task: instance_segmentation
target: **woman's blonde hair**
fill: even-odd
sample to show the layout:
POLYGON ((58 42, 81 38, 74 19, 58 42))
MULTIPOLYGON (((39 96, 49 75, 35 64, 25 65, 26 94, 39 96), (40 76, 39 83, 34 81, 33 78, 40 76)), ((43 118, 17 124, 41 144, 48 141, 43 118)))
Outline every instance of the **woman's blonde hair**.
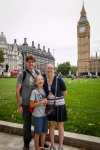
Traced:
POLYGON ((46 65, 46 69, 49 65, 52 65, 54 68, 55 71, 55 66, 51 63, 50 63, 46 65))

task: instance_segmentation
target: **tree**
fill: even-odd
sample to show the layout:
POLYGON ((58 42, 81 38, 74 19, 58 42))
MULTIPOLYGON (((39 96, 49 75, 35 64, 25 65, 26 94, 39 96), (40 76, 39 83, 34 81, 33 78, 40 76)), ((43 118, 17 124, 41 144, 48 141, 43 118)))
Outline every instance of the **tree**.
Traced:
POLYGON ((75 73, 76 75, 77 67, 78 66, 71 66, 71 74, 75 73))
POLYGON ((57 72, 61 72, 62 75, 67 75, 68 74, 70 69, 71 69, 70 62, 65 62, 63 63, 58 65, 57 72))
POLYGON ((0 52, 0 63, 3 63, 5 61, 4 57, 4 53, 1 49, 0 52))

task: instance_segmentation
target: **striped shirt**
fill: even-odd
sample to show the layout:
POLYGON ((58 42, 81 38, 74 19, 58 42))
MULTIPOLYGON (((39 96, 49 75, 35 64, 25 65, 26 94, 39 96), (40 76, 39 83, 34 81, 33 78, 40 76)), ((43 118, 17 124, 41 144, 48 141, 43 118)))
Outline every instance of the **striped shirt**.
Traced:
POLYGON ((55 99, 55 95, 52 94, 51 89, 51 85, 48 85, 48 90, 49 92, 47 97, 48 101, 48 104, 53 105, 55 100, 55 107, 56 106, 64 105, 65 103, 64 97, 63 96, 59 97, 56 97, 56 99, 55 99))

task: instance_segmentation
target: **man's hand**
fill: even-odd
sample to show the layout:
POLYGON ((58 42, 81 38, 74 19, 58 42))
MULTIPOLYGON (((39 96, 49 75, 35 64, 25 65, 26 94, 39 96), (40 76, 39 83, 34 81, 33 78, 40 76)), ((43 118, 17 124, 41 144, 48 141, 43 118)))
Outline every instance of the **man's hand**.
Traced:
POLYGON ((22 106, 19 106, 18 108, 18 112, 19 114, 23 114, 23 110, 22 106))

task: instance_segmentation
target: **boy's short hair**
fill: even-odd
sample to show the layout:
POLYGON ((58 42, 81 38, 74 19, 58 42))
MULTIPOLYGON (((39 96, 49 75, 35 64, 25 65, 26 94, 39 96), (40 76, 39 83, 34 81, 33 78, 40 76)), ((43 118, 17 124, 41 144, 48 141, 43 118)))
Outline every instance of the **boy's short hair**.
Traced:
POLYGON ((37 85, 35 83, 37 79, 39 76, 43 78, 43 80, 44 80, 43 76, 39 75, 37 75, 34 79, 34 84, 37 85))
POLYGON ((35 63, 36 61, 36 57, 34 55, 30 54, 26 56, 26 62, 30 59, 34 61, 35 63))

